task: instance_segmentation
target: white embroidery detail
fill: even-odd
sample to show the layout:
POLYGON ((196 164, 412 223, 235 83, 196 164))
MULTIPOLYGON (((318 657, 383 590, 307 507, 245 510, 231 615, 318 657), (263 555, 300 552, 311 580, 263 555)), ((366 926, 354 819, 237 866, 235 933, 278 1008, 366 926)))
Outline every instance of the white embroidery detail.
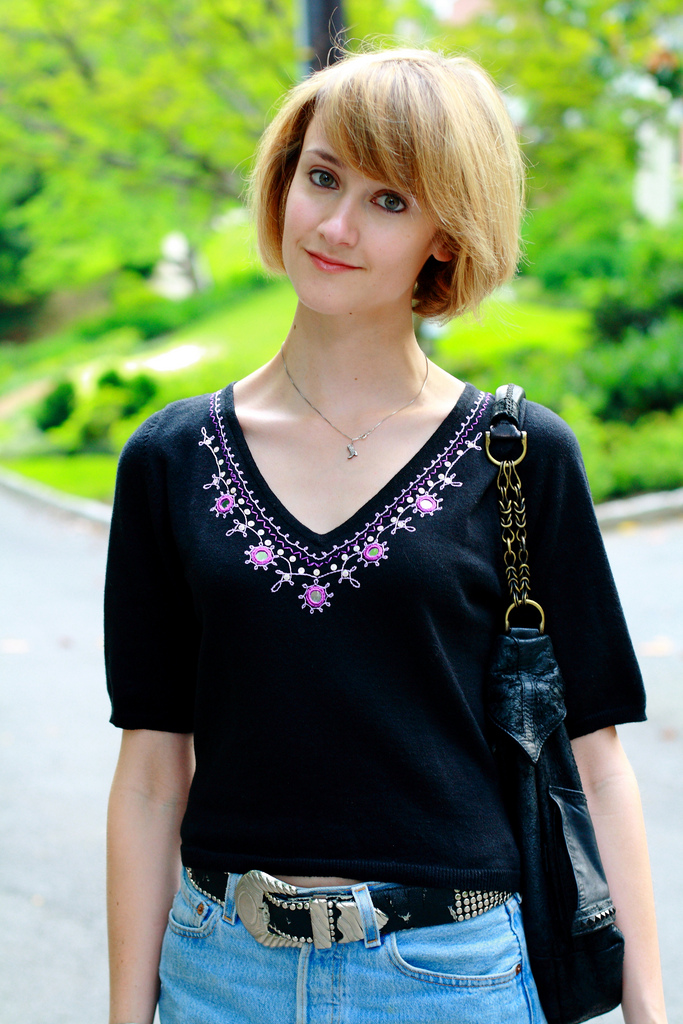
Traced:
POLYGON ((225 537, 240 535, 248 542, 244 552, 245 564, 257 571, 272 572, 275 579, 270 591, 275 594, 284 586, 297 587, 302 609, 314 613, 329 608, 334 594, 330 589, 332 583, 359 588, 358 571, 373 566, 377 568, 388 558, 390 547, 388 540, 400 530, 412 534, 421 520, 439 512, 443 505, 445 490, 463 486, 456 476, 457 463, 471 450, 481 451, 481 430, 472 438, 468 436, 478 424, 490 399, 489 395, 480 393, 455 435, 437 456, 421 469, 407 487, 352 536, 324 551, 317 551, 295 540, 274 517, 270 516, 251 488, 233 449, 228 442, 221 412, 221 391, 211 397, 211 416, 216 433, 210 436, 204 426, 199 446, 210 450, 216 466, 210 482, 203 485, 205 491, 216 489, 218 493, 210 510, 217 517, 231 522, 225 537))

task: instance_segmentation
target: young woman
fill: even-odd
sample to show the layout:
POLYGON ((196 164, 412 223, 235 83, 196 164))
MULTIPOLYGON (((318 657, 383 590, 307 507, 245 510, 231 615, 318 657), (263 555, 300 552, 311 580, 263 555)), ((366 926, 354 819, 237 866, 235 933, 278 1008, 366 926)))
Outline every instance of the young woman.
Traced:
MULTIPOLYGON (((250 377, 208 395, 173 404, 148 420, 127 445, 120 461, 107 583, 107 664, 114 724, 125 730, 109 808, 109 906, 112 994, 110 1024, 150 1024, 158 999, 162 1024, 437 1022, 544 1021, 528 964, 518 897, 519 861, 488 740, 482 682, 506 604, 494 474, 481 443, 491 415, 491 397, 427 361, 415 338, 412 315, 447 318, 463 313, 512 276, 517 262, 522 170, 516 136, 493 84, 476 64, 426 51, 390 51, 350 57, 293 88, 261 143, 252 190, 263 262, 287 274, 299 298, 294 320, 280 351, 250 377)), ((534 597, 543 605, 567 686, 568 722, 626 944, 624 1011, 629 1024, 663 1024, 663 1011, 651 890, 637 791, 613 726, 645 717, 642 684, 608 568, 575 440, 557 416, 531 402, 527 415, 529 453, 524 468, 534 597)))

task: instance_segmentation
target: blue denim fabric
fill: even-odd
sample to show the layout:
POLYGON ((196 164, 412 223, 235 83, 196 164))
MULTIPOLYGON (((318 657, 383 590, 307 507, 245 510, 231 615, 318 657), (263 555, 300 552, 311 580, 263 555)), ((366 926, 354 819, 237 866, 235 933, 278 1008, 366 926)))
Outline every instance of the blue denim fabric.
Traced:
MULTIPOLYGON (((203 896, 184 876, 173 905, 164 941, 160 966, 161 988, 159 1007, 161 1024, 386 1024, 501 1024, 546 1024, 528 963, 518 898, 468 921, 390 933, 375 947, 359 941, 320 950, 309 944, 301 948, 270 948, 262 946, 248 933, 235 914, 231 896, 237 876, 231 876, 225 908, 203 896)), ((386 885, 368 883, 370 892, 386 885)), ((310 895, 320 890, 301 890, 310 895)))

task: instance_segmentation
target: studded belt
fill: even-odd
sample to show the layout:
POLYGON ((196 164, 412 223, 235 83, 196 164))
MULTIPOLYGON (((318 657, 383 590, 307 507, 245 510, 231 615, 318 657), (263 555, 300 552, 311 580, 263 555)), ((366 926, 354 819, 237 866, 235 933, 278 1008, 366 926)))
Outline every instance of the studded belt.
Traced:
MULTIPOLYGON (((242 875, 235 889, 235 905, 240 919, 252 936, 266 946, 302 946, 311 942, 318 948, 330 948, 333 943, 344 943, 363 939, 364 934, 359 910, 351 891, 316 889, 314 895, 256 869, 242 875)), ((383 933, 468 920, 506 902, 512 893, 499 891, 468 891, 455 889, 394 886, 370 891, 378 930, 383 933)), ((203 895, 224 906, 227 873, 187 868, 192 883, 203 895)))

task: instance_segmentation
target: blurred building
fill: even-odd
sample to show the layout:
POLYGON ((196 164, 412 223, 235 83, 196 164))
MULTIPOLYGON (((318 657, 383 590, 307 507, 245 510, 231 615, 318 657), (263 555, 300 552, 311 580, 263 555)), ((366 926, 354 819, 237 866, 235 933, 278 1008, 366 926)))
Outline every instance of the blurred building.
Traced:
POLYGON ((492 7, 490 0, 430 0, 430 5, 440 19, 454 25, 465 24, 484 11, 492 7))

